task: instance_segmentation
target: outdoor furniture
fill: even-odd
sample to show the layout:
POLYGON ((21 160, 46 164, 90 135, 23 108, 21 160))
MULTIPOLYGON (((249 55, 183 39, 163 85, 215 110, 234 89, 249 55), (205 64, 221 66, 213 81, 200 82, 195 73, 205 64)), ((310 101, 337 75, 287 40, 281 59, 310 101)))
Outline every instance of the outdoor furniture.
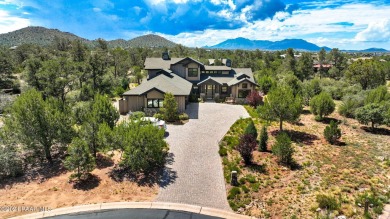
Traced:
POLYGON ((234 104, 235 102, 235 98, 233 97, 226 97, 225 102, 226 103, 230 104, 234 104))

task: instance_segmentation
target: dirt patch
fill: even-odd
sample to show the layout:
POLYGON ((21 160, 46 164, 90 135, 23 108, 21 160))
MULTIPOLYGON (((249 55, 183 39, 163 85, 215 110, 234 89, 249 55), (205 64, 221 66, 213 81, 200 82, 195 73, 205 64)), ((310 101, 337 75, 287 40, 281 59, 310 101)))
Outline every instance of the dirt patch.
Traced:
MULTIPOLYGON (((150 201, 154 199, 158 192, 158 185, 156 184, 141 186, 136 182, 127 180, 119 181, 115 181, 110 177, 110 173, 117 163, 118 157, 117 154, 113 159, 99 158, 103 162, 98 162, 98 167, 92 173, 92 177, 89 178, 88 181, 81 184, 77 184, 69 182, 69 177, 72 172, 61 171, 49 178, 45 179, 37 177, 29 181, 20 178, 21 182, 15 181, 11 183, 3 183, 0 192, 0 206, 9 206, 20 207, 32 207, 36 208, 43 207, 52 209, 56 208, 86 204, 90 204, 107 202, 130 201, 150 201)), ((24 214, 34 213, 32 212, 24 212, 20 211, 4 212, 0 212, 0 218, 6 218, 24 214)))

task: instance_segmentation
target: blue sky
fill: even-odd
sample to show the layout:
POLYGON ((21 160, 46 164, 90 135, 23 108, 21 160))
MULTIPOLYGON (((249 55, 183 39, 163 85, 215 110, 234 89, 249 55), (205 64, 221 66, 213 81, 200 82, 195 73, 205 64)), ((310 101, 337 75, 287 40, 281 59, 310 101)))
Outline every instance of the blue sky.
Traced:
POLYGON ((343 49, 363 49, 373 47, 380 47, 390 50, 390 0, 379 0, 375 1, 337 0, 330 1, 308 0, 299 1, 293 0, 83 0, 0 0, 0 33, 10 32, 28 26, 43 26, 49 28, 55 28, 72 33, 88 39, 104 38, 108 40, 120 38, 129 39, 142 35, 152 33, 157 34, 187 46, 198 46, 213 45, 230 38, 244 37, 251 39, 276 41, 276 40, 297 38, 306 40, 321 46, 337 47, 343 49))

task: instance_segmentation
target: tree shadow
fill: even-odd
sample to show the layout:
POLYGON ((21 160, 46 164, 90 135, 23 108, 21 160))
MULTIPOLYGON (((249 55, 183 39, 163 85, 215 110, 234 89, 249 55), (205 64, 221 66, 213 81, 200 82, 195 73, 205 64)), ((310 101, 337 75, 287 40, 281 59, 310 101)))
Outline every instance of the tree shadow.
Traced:
MULTIPOLYGON (((165 166, 158 166, 143 173, 137 173, 132 171, 128 168, 119 166, 115 166, 109 173, 109 175, 114 181, 119 182, 123 182, 124 180, 128 180, 137 183, 138 186, 145 186, 152 187, 157 183, 160 187, 165 187, 175 181, 177 177, 177 173, 170 168, 165 166)), ((166 160, 165 164, 172 164, 174 161, 174 155, 171 153, 167 153, 166 160)))
POLYGON ((189 119, 199 119, 199 103, 190 103, 187 108, 186 111, 187 115, 188 113, 189 119))
POLYGON ((304 109, 303 108, 302 113, 303 115, 307 115, 311 114, 310 110, 304 109))
POLYGON ((107 156, 101 155, 102 154, 97 154, 96 162, 96 166, 98 169, 102 169, 113 166, 114 164, 114 163, 113 159, 107 156))
POLYGON ((333 118, 326 117, 322 118, 322 120, 318 121, 324 124, 330 124, 332 121, 336 123, 336 124, 340 124, 341 122, 340 120, 333 118))
POLYGON ((0 179, 0 189, 8 188, 6 189, 12 188, 13 184, 24 183, 28 183, 36 181, 39 184, 44 182, 49 179, 66 173, 67 169, 63 166, 63 162, 61 157, 57 154, 53 155, 53 161, 51 165, 48 161, 34 162, 25 162, 23 169, 23 173, 17 176, 0 179))
POLYGON ((88 191, 95 188, 99 186, 101 180, 100 177, 97 176, 93 174, 88 173, 86 178, 85 179, 81 179, 73 183, 73 188, 79 190, 88 191))
POLYGON ((376 128, 372 129, 371 127, 363 126, 360 128, 366 132, 377 135, 383 135, 390 136, 390 130, 385 128, 376 128))
POLYGON ((289 167, 291 167, 289 168, 293 171, 299 170, 302 170, 303 166, 299 164, 299 163, 294 160, 293 160, 289 167))
POLYGON ((266 175, 268 174, 268 170, 266 168, 266 164, 259 164, 253 163, 246 166, 251 170, 259 173, 266 174, 266 175))
MULTIPOLYGON (((315 135, 299 131, 293 130, 284 130, 289 136, 293 142, 297 143, 301 143, 307 145, 312 145, 315 143, 313 142, 320 139, 315 135)), ((276 136, 280 133, 280 130, 273 130, 275 131, 271 131, 271 135, 276 136)))

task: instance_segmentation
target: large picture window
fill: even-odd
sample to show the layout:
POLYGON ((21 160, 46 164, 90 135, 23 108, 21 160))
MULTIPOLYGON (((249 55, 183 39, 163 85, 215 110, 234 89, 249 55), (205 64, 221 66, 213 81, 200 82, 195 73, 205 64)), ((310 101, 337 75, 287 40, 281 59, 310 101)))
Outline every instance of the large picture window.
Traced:
POLYGON ((238 98, 246 98, 250 92, 250 90, 240 90, 242 89, 238 90, 238 98))
POLYGON ((163 107, 163 99, 147 99, 147 108, 159 108, 163 107))
POLYGON ((188 68, 188 77, 198 77, 198 68, 188 68))

